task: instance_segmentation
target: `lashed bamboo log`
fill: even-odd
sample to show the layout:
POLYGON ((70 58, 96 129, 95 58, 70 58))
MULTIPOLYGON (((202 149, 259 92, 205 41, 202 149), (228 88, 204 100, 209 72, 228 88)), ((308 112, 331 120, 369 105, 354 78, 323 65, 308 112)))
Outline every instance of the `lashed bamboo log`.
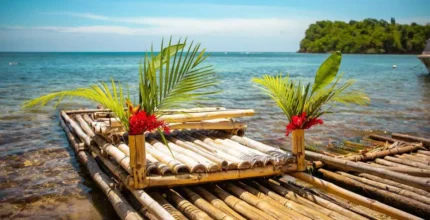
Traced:
POLYGON ((375 195, 385 199, 391 202, 392 204, 402 208, 406 207, 411 210, 413 210, 417 213, 428 215, 430 215, 430 206, 421 202, 411 199, 407 197, 392 193, 386 190, 382 190, 378 188, 365 184, 345 176, 340 175, 335 173, 321 168, 317 171, 323 173, 324 177, 333 180, 347 185, 354 188, 360 189, 372 195, 375 195))
POLYGON ((148 143, 146 145, 147 151, 150 154, 155 158, 162 163, 166 164, 172 171, 174 174, 183 173, 188 173, 190 172, 190 168, 176 159, 172 158, 170 154, 167 154, 154 148, 153 146, 148 143))
POLYGON ((328 216, 324 214, 300 204, 293 201, 287 199, 268 189, 255 181, 251 181, 253 182, 245 182, 248 184, 252 186, 273 199, 284 206, 304 216, 308 217, 312 219, 323 219, 328 216))
POLYGON ((214 120, 195 122, 171 123, 169 123, 169 127, 171 130, 192 129, 214 130, 228 130, 239 129, 243 129, 247 127, 245 123, 237 122, 231 120, 221 119, 216 119, 218 120, 214 120))
POLYGON ((207 201, 211 203, 214 206, 225 213, 226 213, 238 220, 246 220, 243 217, 231 208, 225 203, 220 199, 215 196, 214 195, 203 188, 199 186, 198 186, 191 188, 195 191, 207 201))
MULTIPOLYGON (((102 172, 97 163, 88 152, 84 151, 78 151, 78 143, 73 139, 68 139, 71 145, 74 146, 75 152, 80 160, 87 168, 91 176, 96 183, 107 197, 111 203, 118 215, 121 219, 130 220, 139 220, 143 219, 138 213, 127 201, 121 194, 118 190, 109 187, 115 184, 107 175, 102 172)), ((60 119, 63 128, 68 137, 70 136, 71 132, 66 125, 62 119, 60 119)))
POLYGON ((398 163, 390 161, 383 159, 378 158, 374 161, 378 164, 380 164, 386 166, 393 167, 397 167, 410 168, 410 166, 408 166, 398 163))
POLYGON ((60 112, 62 113, 60 113, 63 118, 73 130, 78 137, 88 146, 89 145, 91 145, 91 138, 85 133, 84 132, 77 123, 73 120, 63 111, 60 112))
POLYGON ((379 141, 387 142, 391 143, 398 142, 404 142, 400 140, 399 140, 384 136, 380 135, 373 134, 369 135, 369 138, 379 141))
POLYGON ((284 172, 290 172, 297 171, 295 164, 294 164, 290 166, 289 165, 288 170, 277 170, 271 165, 264 167, 260 167, 251 169, 241 170, 234 170, 222 171, 215 173, 201 173, 181 174, 174 176, 151 176, 147 178, 148 183, 148 187, 165 186, 177 186, 191 184, 199 184, 203 183, 221 181, 237 179, 242 179, 254 177, 260 177, 267 176, 278 175, 284 172))
POLYGON ((273 180, 268 181, 261 178, 258 182, 283 196, 287 199, 299 204, 312 210, 317 210, 317 211, 330 217, 336 219, 341 219, 339 220, 345 219, 345 217, 334 211, 326 208, 322 206, 310 201, 291 191, 282 186, 277 182, 273 180))
POLYGON ((420 154, 422 154, 430 156, 430 151, 424 150, 418 150, 417 152, 420 154))
POLYGON ((344 172, 338 171, 337 173, 341 174, 341 175, 358 181, 368 185, 394 193, 398 194, 399 195, 404 196, 411 199, 415 199, 421 202, 428 204, 430 204, 430 198, 424 196, 410 191, 408 191, 398 187, 373 181, 365 178, 352 175, 344 172))
POLYGON ((229 154, 242 160, 247 161, 250 163, 251 167, 260 167, 264 166, 262 161, 255 158, 250 155, 229 147, 221 144, 215 143, 215 141, 210 138, 207 137, 198 133, 194 132, 195 133, 190 134, 195 138, 199 139, 205 143, 209 145, 215 150, 220 150, 225 152, 223 153, 229 154))
POLYGON ((430 155, 427 155, 419 153, 416 153, 412 155, 418 157, 428 160, 426 161, 430 161, 430 155))
POLYGON ((392 133, 391 136, 394 138, 403 140, 407 141, 416 142, 420 142, 426 147, 430 147, 430 139, 426 138, 420 137, 409 135, 396 133, 392 133))
POLYGON ((185 199, 176 192, 172 190, 169 190, 168 197, 176 206, 176 208, 186 215, 188 218, 198 220, 211 220, 212 218, 210 217, 204 212, 185 199))
POLYGON ((237 164, 237 169, 247 169, 251 168, 251 165, 249 161, 243 160, 240 159, 232 155, 230 155, 224 152, 219 150, 215 147, 208 144, 198 139, 190 137, 191 136, 180 136, 180 139, 183 139, 195 144, 201 148, 203 148, 206 150, 215 154, 221 158, 233 163, 237 164))
POLYGON ((94 136, 95 135, 92 129, 89 127, 87 122, 83 119, 81 115, 77 114, 76 116, 75 114, 75 118, 78 122, 83 131, 90 137, 94 136))
POLYGON ((212 139, 213 139, 216 143, 233 148, 243 153, 248 154, 252 156, 257 160, 261 160, 263 162, 263 166, 266 166, 267 164, 278 165, 275 162, 274 158, 266 154, 251 148, 245 146, 233 141, 229 139, 221 139, 214 136, 207 136, 212 139))
POLYGON ((250 109, 246 109, 248 110, 231 110, 212 112, 189 113, 185 114, 163 115, 162 116, 158 118, 168 123, 181 122, 200 121, 213 119, 226 118, 232 118, 248 116, 253 116, 254 114, 254 110, 250 109))
POLYGON ((332 193, 344 198, 353 202, 369 208, 376 211, 383 213, 398 219, 421 219, 418 217, 410 214, 400 210, 394 208, 379 202, 362 196, 349 191, 335 185, 331 183, 315 177, 309 175, 302 172, 295 172, 289 174, 301 180, 323 189, 330 193, 332 193))
POLYGON ((170 215, 177 220, 186 220, 189 218, 187 218, 179 211, 174 207, 157 192, 152 192, 148 194, 165 209, 170 215))
MULTIPOLYGON (((168 142, 168 144, 170 148, 174 154, 176 159, 180 160, 182 158, 186 158, 188 163, 192 160, 202 164, 204 167, 204 171, 207 172, 216 172, 221 170, 221 167, 217 164, 198 154, 192 151, 175 144, 176 143, 168 142), (181 154, 185 156, 180 156, 181 154)), ((153 145, 153 146, 157 145, 164 149, 165 150, 167 150, 167 148, 164 144, 159 141, 154 139, 150 139, 150 141, 153 145)), ((182 162, 185 164, 184 160, 182 162)), ((193 168, 192 171, 193 172, 193 168)))
MULTIPOLYGON (((230 135, 225 133, 219 132, 218 134, 222 137, 226 137, 243 145, 248 147, 259 151, 269 155, 276 158, 274 159, 279 161, 280 164, 284 164, 292 160, 292 157, 286 152, 279 149, 253 140, 246 137, 241 137, 234 135, 230 135)), ((275 164, 279 163, 275 160, 275 164)))
POLYGON ((210 189, 223 201, 233 209, 237 212, 238 212, 245 217, 249 219, 262 220, 277 220, 274 218, 270 215, 254 207, 243 201, 228 193, 222 189, 218 186, 214 186, 214 187, 210 189))
POLYGON ((421 163, 412 161, 408 159, 399 158, 388 156, 387 156, 383 158, 386 160, 387 160, 402 164, 414 167, 430 170, 430 166, 425 165, 421 163))
MULTIPOLYGON (((286 207, 279 203, 275 200, 261 192, 254 188, 250 186, 240 182, 236 182, 236 184, 235 185, 245 190, 261 200, 265 201, 271 206, 282 212, 287 216, 293 219, 305 219, 309 220, 312 218, 309 218, 294 211, 286 207)), ((327 216, 323 217, 324 216, 317 216, 311 219, 332 219, 327 216)))
POLYGON ((403 184, 393 181, 378 177, 379 176, 369 175, 371 174, 360 173, 359 176, 362 177, 378 182, 392 186, 395 186, 424 196, 428 197, 430 196, 430 192, 420 189, 404 184, 403 184))
POLYGON ((312 152, 307 152, 307 156, 312 158, 312 160, 320 160, 329 165, 337 168, 344 171, 353 171, 363 173, 367 173, 380 176, 380 177, 392 180, 398 182, 402 183, 406 183, 409 185, 426 190, 426 191, 430 191, 430 179, 426 179, 407 175, 391 171, 392 170, 382 169, 377 167, 373 167, 369 165, 360 164, 355 162, 349 161, 344 160, 323 155, 312 152))
POLYGON ((350 205, 344 204, 342 202, 331 197, 329 197, 337 202, 337 204, 336 204, 310 192, 300 188, 295 185, 292 185, 285 177, 281 177, 278 181, 281 182, 281 186, 293 191, 295 193, 296 193, 302 197, 307 199, 330 210, 332 210, 336 212, 332 214, 330 214, 330 217, 332 217, 336 219, 357 219, 364 220, 368 219, 368 218, 349 210, 351 209, 350 205), (343 204, 343 206, 340 205, 343 204))
POLYGON ((342 159, 354 161, 362 161, 373 160, 376 158, 380 158, 391 155, 400 154, 414 151, 421 148, 421 146, 417 145, 408 145, 410 146, 401 147, 397 147, 381 151, 375 152, 367 153, 363 155, 353 155, 345 157, 342 158, 342 159))
POLYGON ((191 202, 197 207, 205 212, 211 217, 218 220, 235 220, 235 218, 222 211, 218 209, 210 203, 205 200, 199 195, 195 193, 187 188, 181 188, 180 191, 182 191, 191 202))
POLYGON ((165 209, 150 196, 143 190, 136 190, 130 189, 130 190, 137 200, 152 213, 159 219, 168 220, 174 220, 175 218, 165 209))
MULTIPOLYGON (((430 170, 420 169, 421 168, 407 167, 390 167, 384 166, 374 163, 369 163, 368 165, 382 168, 384 169, 393 171, 410 175, 420 177, 430 177, 430 170)), ((357 162, 360 164, 361 164, 361 162, 357 162)))
MULTIPOLYGON (((208 172, 208 167, 194 159, 195 158, 190 157, 187 155, 177 151, 173 146, 173 144, 169 144, 171 150, 175 159, 189 167, 191 173, 197 173, 208 172)), ((170 153, 169 149, 165 145, 153 138, 148 138, 149 143, 158 151, 165 153, 163 154, 169 155, 170 153)))
MULTIPOLYGON (((192 151, 200 155, 217 164, 224 170, 226 170, 227 169, 229 164, 228 163, 226 160, 221 159, 217 157, 213 154, 209 152, 202 150, 196 147, 196 146, 176 138, 169 136, 167 136, 167 139, 172 142, 184 148, 192 151)), ((237 164, 236 166, 232 169, 237 168, 237 164)))
POLYGON ((421 163, 428 166, 429 164, 430 166, 430 161, 425 158, 423 158, 407 154, 404 154, 400 155, 394 155, 399 158, 409 159, 419 163, 421 163))

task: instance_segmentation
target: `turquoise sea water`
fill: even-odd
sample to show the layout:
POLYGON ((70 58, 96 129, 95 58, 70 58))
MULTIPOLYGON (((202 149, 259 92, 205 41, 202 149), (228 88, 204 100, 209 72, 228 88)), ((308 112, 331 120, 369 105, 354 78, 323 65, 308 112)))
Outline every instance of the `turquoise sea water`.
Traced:
MULTIPOLYGON (((113 219, 117 218, 106 200, 78 163, 69 147, 64 134, 58 124, 58 112, 50 107, 37 110, 21 111, 20 106, 25 100, 58 90, 89 86, 100 81, 108 81, 111 77, 122 82, 128 82, 131 89, 136 88, 135 82, 142 53, 0 53, 0 217, 37 218, 56 217, 60 218, 113 219)), ((353 139, 369 132, 401 132, 428 137, 430 133, 430 78, 416 56, 410 55, 344 55, 340 72, 345 73, 344 79, 356 78, 355 88, 365 90, 373 101, 366 107, 351 106, 337 108, 344 111, 338 114, 323 116, 324 125, 315 127, 306 133, 306 143, 324 143, 346 139, 353 139), (396 70, 391 67, 397 65, 396 70)), ((323 54, 269 53, 213 53, 206 63, 213 65, 222 82, 218 87, 225 92, 216 95, 217 100, 207 103, 197 103, 208 106, 223 106, 229 108, 252 108, 256 110, 256 116, 241 120, 248 124, 247 136, 273 145, 288 146, 290 139, 284 136, 286 119, 270 99, 263 95, 251 84, 251 78, 266 74, 289 73, 291 78, 308 82, 313 80, 314 73, 328 55, 323 54)), ((96 104, 77 100, 66 100, 57 108, 61 109, 94 108, 96 104)))

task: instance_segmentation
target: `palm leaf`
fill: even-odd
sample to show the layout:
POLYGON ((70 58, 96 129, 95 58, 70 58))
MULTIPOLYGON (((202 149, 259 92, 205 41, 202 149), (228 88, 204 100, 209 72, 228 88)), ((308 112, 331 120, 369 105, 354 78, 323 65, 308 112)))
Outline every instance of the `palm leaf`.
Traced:
POLYGON ((335 52, 328 58, 327 58, 319 68, 315 76, 314 84, 312 89, 312 93, 313 93, 325 87, 333 81, 333 80, 336 76, 338 72, 342 57, 341 53, 339 52, 335 52))

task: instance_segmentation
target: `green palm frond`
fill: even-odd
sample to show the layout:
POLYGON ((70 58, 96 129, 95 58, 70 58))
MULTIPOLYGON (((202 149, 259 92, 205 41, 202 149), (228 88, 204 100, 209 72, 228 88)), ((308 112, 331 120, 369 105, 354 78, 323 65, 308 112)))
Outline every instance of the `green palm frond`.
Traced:
POLYGON ((341 61, 341 55, 339 51, 331 55, 319 68, 315 76, 315 80, 313 85, 309 84, 303 86, 301 82, 295 83, 287 76, 283 77, 282 74, 275 76, 264 75, 262 78, 253 78, 252 81, 257 84, 260 89, 267 95, 272 98, 285 114, 290 122, 293 115, 299 115, 303 112, 306 112, 308 118, 317 118, 324 114, 331 113, 330 110, 337 104, 342 104, 346 105, 351 104, 364 105, 369 103, 370 99, 364 92, 357 90, 347 90, 355 83, 351 79, 339 86, 339 82, 343 75, 336 78, 341 61), (323 109, 326 104, 327 108, 323 109))

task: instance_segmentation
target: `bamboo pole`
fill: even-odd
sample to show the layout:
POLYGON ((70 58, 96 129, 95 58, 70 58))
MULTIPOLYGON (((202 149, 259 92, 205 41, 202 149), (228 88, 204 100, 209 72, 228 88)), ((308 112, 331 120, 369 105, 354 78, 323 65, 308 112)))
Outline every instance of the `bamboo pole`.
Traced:
POLYGON ((241 182, 236 182, 236 184, 235 185, 245 190, 249 193, 262 200, 265 201, 271 206, 282 212, 287 216, 293 219, 308 219, 306 220, 315 219, 332 219, 327 216, 321 215, 323 216, 313 216, 313 218, 309 218, 305 216, 286 207, 272 198, 268 196, 254 188, 241 182))
MULTIPOLYGON (((407 167, 390 167, 384 166, 374 163, 369 163, 368 165, 377 167, 393 171, 410 175, 420 177, 430 177, 430 170, 420 169, 421 168, 407 167)), ((358 162, 358 164, 362 164, 361 162, 358 162)), ((364 164, 366 165, 367 164, 363 163, 364 164)))
POLYGON ((253 116, 254 114, 254 110, 250 109, 246 109, 248 110, 230 110, 213 112, 209 112, 189 113, 185 114, 163 115, 158 118, 168 123, 188 122, 195 121, 200 121, 213 119, 224 118, 232 118, 248 116, 253 116))
POLYGON ((196 193, 195 193, 187 188, 181 188, 180 191, 184 193, 189 200, 197 207, 205 212, 211 217, 218 220, 235 220, 235 218, 222 211, 218 209, 210 203, 202 198, 201 196, 196 193))
POLYGON ((215 141, 203 135, 202 135, 195 132, 191 134, 193 137, 198 139, 211 146, 213 150, 218 150, 222 151, 227 154, 231 155, 249 163, 251 167, 262 167, 264 163, 260 160, 258 160, 251 156, 235 149, 230 148, 227 146, 223 146, 225 145, 215 143, 215 141))
POLYGON ((230 162, 230 161, 237 165, 237 169, 247 169, 251 168, 251 165, 249 161, 243 160, 236 157, 232 155, 228 154, 223 151, 219 150, 215 147, 208 144, 198 139, 188 136, 180 136, 181 138, 186 140, 197 145, 206 150, 215 154, 221 158, 226 160, 230 162))
POLYGON ((198 108, 194 108, 178 109, 173 109, 159 110, 159 112, 166 113, 178 113, 176 112, 185 113, 190 113, 201 112, 205 112, 222 111, 227 109, 224 107, 196 107, 198 108))
POLYGON ((334 211, 326 208, 320 205, 308 200, 293 192, 280 185, 279 183, 273 180, 267 181, 269 180, 260 179, 258 182, 274 191, 283 196, 287 199, 294 202, 299 204, 307 208, 307 210, 306 211, 310 209, 321 213, 332 218, 341 220, 345 219, 345 217, 334 211))
POLYGON ((336 201, 336 203, 331 202, 313 193, 311 193, 307 190, 298 187, 289 182, 285 177, 277 180, 281 182, 281 186, 285 187, 285 188, 290 190, 304 198, 315 203, 335 212, 329 216, 338 219, 357 219, 364 220, 369 219, 363 216, 352 211, 350 211, 352 208, 349 204, 344 204, 340 201, 331 197, 329 198, 336 201), (340 205, 343 204, 343 206, 340 205))
POLYGON ((410 146, 401 147, 397 147, 381 151, 368 153, 360 155, 355 155, 344 157, 342 159, 354 161, 364 161, 373 160, 376 158, 380 158, 391 155, 400 154, 414 151, 421 148, 421 146, 415 145, 408 145, 410 146))
POLYGON ((260 184, 255 181, 251 181, 253 182, 248 182, 246 183, 252 186, 279 203, 288 208, 304 216, 308 217, 312 219, 323 219, 328 216, 324 214, 319 212, 318 211, 295 202, 287 199, 272 191, 260 184))
POLYGON ((376 159, 375 158, 375 162, 378 164, 379 164, 391 167, 395 167, 410 168, 410 166, 408 166, 398 163, 390 161, 383 159, 378 159, 380 158, 376 159))
POLYGON ((430 156, 428 155, 423 154, 419 153, 416 153, 412 155, 414 156, 425 159, 428 161, 430 161, 430 156))
MULTIPOLYGON (((188 161, 180 161, 184 163, 188 163, 193 160, 197 162, 197 163, 201 163, 204 167, 204 172, 216 172, 221 170, 221 167, 217 164, 209 160, 205 157, 185 148, 179 146, 172 142, 168 142, 170 149, 174 153, 175 157, 179 160, 183 158, 188 161), (183 156, 180 155, 182 154, 183 156)), ((152 138, 151 137, 150 141, 153 145, 153 146, 157 145, 161 148, 165 150, 167 150, 167 146, 166 146, 162 143, 159 141, 152 138)))
POLYGON ((400 155, 394 155, 399 158, 409 159, 419 163, 421 163, 428 166, 430 165, 430 160, 429 160, 425 158, 420 157, 408 154, 404 154, 400 155))
POLYGON ((250 139, 246 137, 240 137, 235 135, 231 135, 224 133, 220 132, 218 133, 221 137, 225 137, 230 139, 243 145, 269 155, 275 158, 275 164, 284 164, 290 161, 292 161, 292 157, 286 152, 268 145, 266 145, 260 142, 250 139))
POLYGON ((243 217, 231 208, 225 203, 220 199, 215 196, 211 193, 203 188, 199 186, 195 186, 197 187, 193 187, 194 192, 195 191, 207 201, 211 203, 214 206, 225 213, 226 213, 238 220, 246 220, 243 217))
POLYGON ((157 192, 152 192, 148 194, 157 202, 162 206, 162 208, 166 210, 174 219, 179 220, 185 220, 189 219, 187 218, 179 211, 174 207, 157 192))
POLYGON ((430 198, 424 196, 404 189, 394 186, 377 182, 378 181, 373 181, 365 178, 352 175, 344 172, 338 171, 339 174, 358 181, 371 186, 384 190, 403 196, 411 199, 415 199, 423 203, 430 204, 430 198))
POLYGON ((417 152, 420 154, 422 154, 430 156, 430 151, 426 150, 418 150, 417 152))
POLYGON ((145 186, 146 172, 146 156, 145 137, 142 133, 138 135, 128 135, 129 152, 130 154, 129 165, 131 168, 133 174, 133 178, 135 182, 134 185, 137 188, 142 188, 145 186))
POLYGON ((292 131, 292 154, 295 158, 296 156, 296 161, 298 169, 298 171, 304 171, 307 169, 306 164, 305 156, 304 137, 304 130, 302 129, 297 129, 292 131))
POLYGON ((175 191, 174 192, 171 188, 168 193, 168 197, 176 206, 176 208, 186 215, 189 218, 195 220, 212 220, 212 218, 210 217, 204 212, 192 204, 181 196, 175 191))
POLYGON ((75 118, 78 122, 83 131, 90 137, 94 136, 95 135, 92 129, 89 127, 87 122, 83 119, 81 115, 77 114, 76 116, 75 114, 75 118))
POLYGON ((227 130, 244 129, 247 127, 245 123, 237 122, 230 120, 222 119, 219 119, 215 120, 206 121, 194 122, 173 123, 169 123, 169 128, 172 130, 193 129, 214 130, 227 130))
POLYGON ((374 140, 385 142, 393 143, 398 142, 404 142, 400 140, 399 140, 384 136, 380 135, 372 134, 368 136, 370 137, 369 138, 373 139, 374 140))
POLYGON ((340 175, 335 173, 321 168, 317 171, 324 175, 324 177, 341 183, 354 188, 362 190, 369 194, 378 196, 384 199, 384 201, 390 201, 393 205, 404 208, 406 207, 411 210, 414 210, 414 212, 426 216, 430 215, 430 206, 421 202, 411 199, 407 197, 392 193, 386 190, 382 190, 377 188, 360 182, 345 176, 340 175))
POLYGON ((430 147, 430 139, 426 138, 420 137, 409 135, 396 133, 392 133, 391 137, 392 136, 394 138, 403 140, 407 141, 418 142, 422 143, 424 147, 430 147))
POLYGON ((121 194, 118 190, 110 187, 114 185, 114 183, 106 174, 102 172, 94 158, 88 152, 84 151, 78 151, 78 143, 73 139, 68 138, 72 136, 70 131, 63 120, 64 119, 60 119, 61 124, 64 130, 67 135, 69 143, 73 146, 76 154, 78 158, 87 168, 92 178, 100 188, 107 197, 111 203, 120 218, 124 220, 139 220, 143 219, 138 213, 127 201, 121 194))
MULTIPOLYGON (((151 159, 154 157, 150 156, 151 158, 150 160, 148 157, 149 154, 147 152, 146 157, 146 173, 151 174, 157 174, 159 173, 157 169, 157 165, 153 162, 155 159, 151 159)), ((128 145, 122 143, 117 146, 119 150, 121 150, 126 156, 130 157, 130 153, 128 145)), ((166 165, 163 166, 167 167, 166 165)))
POLYGON ((292 172, 297 170, 295 166, 291 165, 287 170, 282 170, 276 169, 271 165, 268 166, 244 170, 236 170, 222 171, 214 173, 202 173, 180 174, 172 176, 151 176, 147 177, 148 187, 165 186, 176 186, 192 184, 199 184, 203 183, 221 181, 247 178, 258 177, 270 176, 282 174, 284 172, 292 172))
POLYGON ((404 184, 381 178, 377 176, 372 175, 363 173, 360 173, 359 176, 362 177, 378 182, 386 184, 391 186, 395 186, 424 196, 428 197, 430 196, 430 192, 420 189, 404 184))
POLYGON ((249 219, 260 220, 277 220, 270 215, 258 209, 230 194, 225 191, 218 186, 213 186, 212 190, 216 195, 219 198, 223 201, 229 206, 237 212, 249 219))
POLYGON ((380 176, 380 177, 392 180, 398 182, 407 184, 430 192, 430 179, 421 178, 407 175, 391 171, 392 170, 377 168, 379 167, 373 167, 369 165, 360 164, 355 162, 343 160, 342 159, 334 158, 319 154, 311 152, 307 152, 307 156, 311 157, 314 160, 320 160, 329 165, 341 170, 348 171, 353 171, 363 173, 367 173, 380 176))
MULTIPOLYGON (((184 148, 192 151, 219 165, 222 169, 222 170, 226 170, 227 169, 229 164, 228 163, 226 160, 221 159, 217 157, 213 154, 209 152, 202 150, 191 144, 176 138, 169 136, 165 137, 170 141, 184 148)), ((237 165, 234 167, 237 168, 237 165)))
POLYGON ((323 189, 330 193, 335 194, 350 201, 361 205, 371 209, 382 213, 398 219, 422 219, 418 217, 405 212, 394 208, 379 202, 362 196, 346 190, 331 183, 315 177, 309 175, 302 172, 296 172, 289 174, 301 180, 309 183, 315 186, 323 189))
POLYGON ((167 155, 172 154, 173 155, 175 159, 189 167, 191 173, 206 173, 209 171, 207 166, 206 166, 192 157, 190 157, 182 152, 178 151, 177 152, 178 148, 174 148, 178 145, 173 146, 173 144, 169 144, 170 150, 173 152, 170 152, 166 145, 165 145, 153 138, 148 138, 149 143, 158 151, 162 152, 167 155))
POLYGON ((63 118, 73 130, 78 137, 88 146, 91 145, 91 139, 87 134, 83 132, 79 125, 73 120, 63 111, 60 112, 62 113, 60 113, 63 118))
MULTIPOLYGON (((421 163, 412 161, 408 159, 399 158, 388 156, 387 156, 383 158, 385 159, 394 162, 410 166, 423 169, 430 170, 430 166, 425 165, 421 163)), ((429 182, 430 184, 430 181, 429 182)))

